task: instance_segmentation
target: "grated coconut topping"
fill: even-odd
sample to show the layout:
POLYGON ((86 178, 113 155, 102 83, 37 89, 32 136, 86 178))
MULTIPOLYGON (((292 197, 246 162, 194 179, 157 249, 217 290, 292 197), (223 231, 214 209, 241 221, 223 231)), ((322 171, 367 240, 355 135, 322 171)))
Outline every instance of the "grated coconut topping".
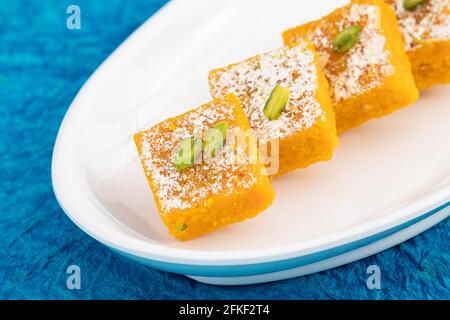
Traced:
POLYGON ((281 48, 265 54, 255 56, 245 61, 235 64, 223 69, 218 69, 211 72, 210 77, 211 92, 214 97, 220 97, 233 92, 241 101, 243 108, 249 119, 250 125, 261 143, 265 143, 275 139, 283 138, 310 127, 315 123, 316 119, 324 117, 324 112, 315 97, 317 89, 317 72, 313 53, 307 46, 307 42, 301 41, 298 46, 291 48, 281 48), (277 84, 289 88, 291 93, 289 102, 279 119, 271 121, 266 118, 263 111, 265 105, 272 91, 277 84))
POLYGON ((209 161, 196 164, 191 168, 178 171, 174 166, 172 153, 183 139, 193 135, 200 136, 220 121, 225 121, 232 125, 234 120, 233 108, 229 103, 218 100, 176 118, 165 121, 142 133, 138 143, 141 147, 140 156, 144 166, 145 174, 149 177, 156 199, 164 214, 176 209, 186 209, 202 205, 208 206, 208 199, 216 194, 227 195, 243 188, 247 189, 259 181, 252 164, 237 162, 235 158, 242 155, 246 152, 238 147, 234 152, 227 143, 222 150, 223 156, 218 155, 209 161))
POLYGON ((386 0, 395 10, 404 39, 405 43, 405 50, 410 51, 420 48, 422 41, 445 41, 450 39, 450 0, 428 0, 413 11, 408 11, 403 8, 403 0, 386 0))
POLYGON ((324 73, 330 84, 330 93, 335 103, 364 93, 374 88, 381 86, 384 79, 394 72, 393 67, 389 60, 390 53, 385 46, 386 40, 382 33, 380 22, 379 7, 370 5, 358 5, 356 4, 341 11, 342 15, 337 21, 328 19, 324 19, 319 21, 316 27, 308 31, 307 36, 314 44, 320 56, 320 63, 324 69, 324 73), (349 27, 354 25, 358 25, 362 27, 359 37, 355 45, 351 49, 344 53, 335 53, 332 48, 333 41, 337 34, 349 27))

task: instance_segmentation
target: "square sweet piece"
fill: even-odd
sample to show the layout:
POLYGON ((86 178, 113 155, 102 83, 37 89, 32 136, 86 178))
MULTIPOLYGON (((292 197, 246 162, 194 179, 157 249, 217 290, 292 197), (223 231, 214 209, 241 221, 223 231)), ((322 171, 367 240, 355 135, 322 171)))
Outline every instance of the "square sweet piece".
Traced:
POLYGON ((421 5, 419 1, 400 0, 384 0, 393 7, 396 13, 405 43, 405 48, 410 58, 414 77, 416 84, 419 89, 426 89, 435 84, 439 84, 450 83, 450 0, 425 0, 421 5))
MULTIPOLYGON (((188 240, 213 231, 223 226, 253 217, 268 207, 274 199, 274 192, 269 178, 259 156, 252 158, 243 156, 243 146, 236 143, 237 139, 228 139, 233 131, 244 132, 249 129, 249 123, 240 105, 240 101, 232 94, 220 99, 216 99, 211 102, 177 117, 166 120, 145 131, 137 133, 134 138, 143 167, 161 217, 171 234, 180 240, 188 240), (211 157, 205 158, 205 143, 214 139, 206 140, 206 135, 215 127, 225 129, 223 144, 217 151, 211 152, 211 157), (204 151, 198 157, 195 147, 180 151, 185 141, 200 141, 199 149, 204 151), (177 157, 189 155, 183 166, 177 157)), ((248 149, 256 150, 256 139, 245 139, 248 149)))
POLYGON ((295 169, 306 167, 316 162, 330 159, 338 142, 336 132, 334 115, 328 90, 328 83, 323 75, 313 47, 307 40, 301 40, 294 46, 282 48, 265 54, 257 55, 246 60, 223 68, 212 70, 209 75, 209 82, 212 95, 217 98, 233 92, 241 101, 244 110, 254 131, 262 150, 266 150, 272 161, 268 170, 270 175, 280 175, 295 169), (278 166, 272 163, 278 160, 278 166))
POLYGON ((291 45, 297 42, 299 38, 306 37, 313 42, 320 57, 320 61, 330 85, 330 92, 336 116, 336 122, 338 133, 342 133, 371 119, 383 116, 412 103, 418 99, 419 93, 414 83, 409 60, 404 48, 402 37, 397 24, 397 20, 392 9, 381 0, 354 0, 348 5, 338 9, 326 17, 286 31, 282 34, 286 45, 291 45))

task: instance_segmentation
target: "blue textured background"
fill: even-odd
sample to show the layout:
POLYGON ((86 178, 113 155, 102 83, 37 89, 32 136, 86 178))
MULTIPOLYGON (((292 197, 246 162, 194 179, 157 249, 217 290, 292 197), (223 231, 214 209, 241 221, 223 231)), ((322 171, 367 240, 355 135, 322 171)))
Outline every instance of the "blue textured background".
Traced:
POLYGON ((172 298, 201 299, 210 298, 321 299, 438 298, 450 298, 450 220, 445 221, 431 230, 397 247, 356 263, 333 270, 288 281, 244 287, 216 287, 197 283, 181 276, 158 271, 132 262, 115 254, 87 236, 68 220, 54 198, 50 177, 51 155, 58 128, 66 110, 82 84, 103 60, 136 28, 164 4, 164 0, 142 0, 76 1, 82 12, 82 30, 70 31, 65 27, 66 9, 70 2, 61 0, 29 1, 0 0, 0 277, 0 298, 13 299, 23 298, 52 299, 151 299, 172 298), (366 268, 374 263, 382 268, 382 290, 371 291, 366 288, 366 268), (66 288, 66 267, 71 264, 80 265, 82 273, 82 289, 71 291, 66 288))

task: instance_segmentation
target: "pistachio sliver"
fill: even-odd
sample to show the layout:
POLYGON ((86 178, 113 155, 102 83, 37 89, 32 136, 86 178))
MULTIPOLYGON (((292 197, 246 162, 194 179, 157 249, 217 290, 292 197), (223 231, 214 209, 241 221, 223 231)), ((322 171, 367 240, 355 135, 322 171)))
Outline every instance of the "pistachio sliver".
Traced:
POLYGON ((347 28, 340 32, 335 38, 333 42, 333 50, 336 52, 341 53, 345 52, 353 47, 356 43, 359 36, 361 30, 360 26, 355 25, 347 28))
POLYGON ((178 232, 182 232, 186 230, 187 229, 187 225, 183 223, 176 223, 175 225, 174 223, 174 227, 178 232))
POLYGON ((278 119, 285 108, 289 100, 290 96, 290 92, 289 88, 286 88, 279 85, 276 85, 272 91, 268 100, 267 101, 263 110, 264 114, 270 121, 278 119))
POLYGON ((174 165, 177 170, 181 170, 192 167, 197 159, 201 152, 201 142, 199 138, 193 137, 189 137, 182 140, 178 146, 174 156, 173 161, 174 165))
POLYGON ((425 0, 404 0, 403 3, 403 8, 408 11, 413 11, 419 6, 425 3, 425 0))
POLYGON ((225 144, 227 128, 227 123, 224 121, 220 121, 215 126, 208 130, 204 136, 203 141, 203 154, 205 158, 215 157, 217 153, 223 146, 225 144))

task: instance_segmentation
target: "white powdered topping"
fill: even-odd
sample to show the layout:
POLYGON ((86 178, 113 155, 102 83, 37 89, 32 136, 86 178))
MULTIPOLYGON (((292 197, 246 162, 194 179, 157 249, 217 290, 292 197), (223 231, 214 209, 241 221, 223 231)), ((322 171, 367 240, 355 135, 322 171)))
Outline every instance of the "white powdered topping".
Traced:
POLYGON ((317 72, 313 52, 307 48, 307 44, 302 41, 298 46, 291 48, 282 48, 265 54, 259 55, 242 62, 232 65, 227 68, 213 71, 210 76, 211 93, 215 97, 220 97, 226 94, 233 93, 241 100, 243 108, 249 118, 250 124, 262 144, 272 140, 287 137, 298 131, 306 129, 312 126, 317 118, 322 119, 323 112, 315 97, 317 89, 317 72), (291 93, 289 102, 279 119, 271 121, 266 118, 263 111, 265 105, 272 91, 277 84, 289 88, 291 93))
POLYGON ((350 9, 344 14, 340 20, 336 22, 325 19, 320 22, 317 28, 308 33, 307 37, 311 40, 316 47, 320 55, 320 60, 321 64, 324 68, 324 73, 329 81, 331 89, 331 94, 334 102, 338 102, 363 93, 367 91, 380 86, 385 78, 394 72, 393 67, 389 60, 390 53, 385 47, 386 40, 381 31, 379 10, 377 6, 363 5, 352 5, 350 9), (335 35, 347 28, 354 25, 358 25, 362 27, 361 32, 355 46, 345 53, 338 55, 332 51, 332 45, 335 35))
POLYGON ((254 173, 260 171, 252 170, 251 165, 239 163, 235 158, 246 151, 240 150, 229 151, 227 144, 223 150, 223 156, 218 155, 210 160, 194 165, 191 169, 177 170, 174 166, 172 153, 177 147, 182 139, 206 131, 219 121, 226 121, 233 124, 233 111, 235 107, 228 103, 217 101, 199 108, 178 118, 165 121, 142 133, 140 140, 141 151, 140 155, 146 174, 149 178, 158 203, 165 214, 177 209, 186 209, 201 206, 208 207, 208 199, 215 195, 226 195, 243 188, 249 188, 257 182, 258 178, 254 173))
POLYGON ((396 12, 401 30, 403 34, 405 42, 405 47, 407 51, 414 50, 421 47, 421 41, 445 41, 450 39, 450 0, 428 0, 422 5, 412 11, 408 11, 403 8, 403 0, 388 0, 387 2, 393 6, 396 12))

